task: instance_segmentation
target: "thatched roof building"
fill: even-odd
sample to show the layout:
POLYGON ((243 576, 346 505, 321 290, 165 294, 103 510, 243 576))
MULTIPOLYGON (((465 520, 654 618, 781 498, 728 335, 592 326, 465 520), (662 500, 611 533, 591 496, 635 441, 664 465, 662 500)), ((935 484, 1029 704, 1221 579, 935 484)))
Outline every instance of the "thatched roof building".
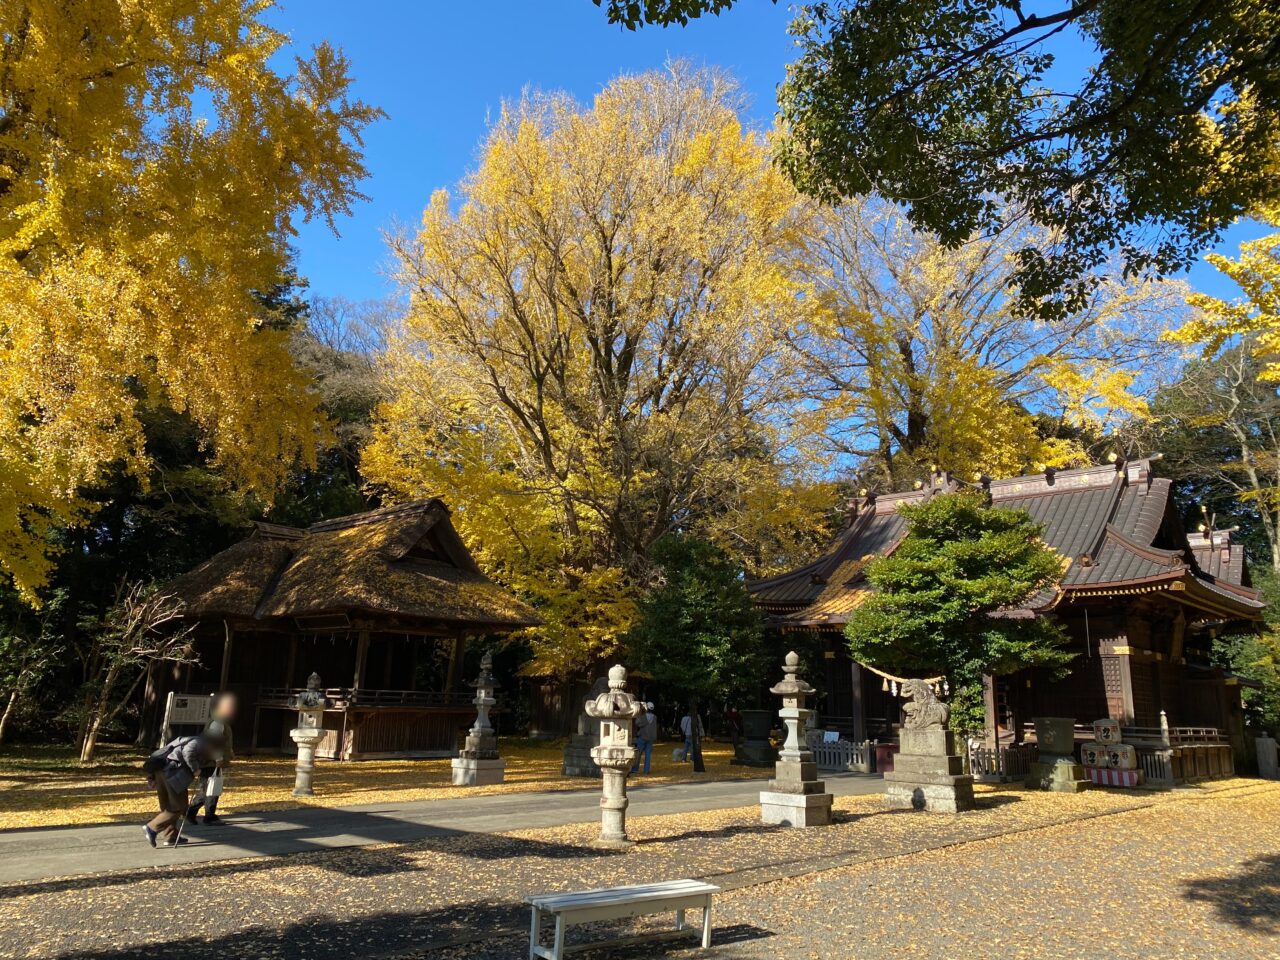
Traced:
POLYGON ((262 623, 274 620, 291 621, 304 630, 348 625, 352 618, 374 616, 399 623, 415 632, 451 631, 460 626, 470 631, 507 630, 537 625, 541 621, 532 610, 482 574, 452 525, 447 508, 439 499, 431 499, 326 521, 303 529, 258 522, 249 538, 225 550, 171 583, 169 589, 184 601, 189 617, 214 617, 262 623))
POLYGON ((249 536, 172 581, 167 588, 185 603, 185 616, 197 622, 202 668, 177 680, 187 690, 235 688, 254 717, 255 739, 269 745, 281 743, 284 719, 271 713, 287 713, 290 698, 314 670, 332 685, 328 693, 335 706, 333 742, 321 745, 321 756, 450 755, 456 727, 471 715, 469 695, 459 688, 465 636, 506 633, 541 623, 535 612, 482 573, 451 523, 448 508, 436 498, 334 519, 303 528, 257 523, 249 536))

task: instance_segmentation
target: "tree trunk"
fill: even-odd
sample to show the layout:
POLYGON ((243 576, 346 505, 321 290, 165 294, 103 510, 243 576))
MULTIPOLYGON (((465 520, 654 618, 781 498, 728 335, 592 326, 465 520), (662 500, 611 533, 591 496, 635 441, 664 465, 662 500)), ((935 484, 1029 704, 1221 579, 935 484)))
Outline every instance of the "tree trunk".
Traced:
POLYGON ((11 692, 7 703, 2 715, 0 715, 0 745, 4 742, 7 727, 13 714, 14 714, 19 697, 19 692, 16 686, 11 692))
POLYGON ((691 759, 693 766, 693 772, 702 773, 706 770, 701 748, 700 721, 696 700, 691 700, 689 707, 691 751, 691 759))
POLYGON ((110 701, 111 691, 119 677, 119 668, 114 666, 108 670, 98 697, 88 716, 80 752, 80 762, 85 765, 93 760, 99 734, 103 726, 110 701))

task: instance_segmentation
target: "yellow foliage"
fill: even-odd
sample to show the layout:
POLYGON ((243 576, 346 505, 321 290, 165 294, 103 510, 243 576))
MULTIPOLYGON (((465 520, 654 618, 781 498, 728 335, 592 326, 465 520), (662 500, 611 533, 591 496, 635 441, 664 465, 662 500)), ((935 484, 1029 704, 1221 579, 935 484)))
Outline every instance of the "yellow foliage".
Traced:
POLYGON ((392 398, 381 409, 361 469, 393 498, 436 494, 446 499, 486 570, 535 602, 548 624, 534 635, 534 672, 567 675, 588 670, 614 651, 636 615, 633 599, 653 543, 673 530, 702 532, 737 550, 780 511, 789 514, 776 529, 801 540, 825 519, 819 510, 799 519, 781 492, 806 481, 794 441, 786 335, 805 309, 792 255, 803 211, 793 190, 767 160, 764 142, 739 125, 733 87, 719 74, 675 65, 666 72, 617 78, 586 109, 562 96, 536 96, 506 107, 484 144, 478 169, 463 182, 457 203, 441 191, 432 198, 416 236, 395 241, 412 307, 387 354, 392 398))
MULTIPOLYGON (((1235 338, 1252 335, 1255 343, 1254 353, 1263 363, 1260 379, 1267 382, 1280 382, 1280 231, 1242 244, 1239 256, 1234 260, 1218 254, 1210 254, 1205 258, 1240 287, 1244 297, 1233 301, 1227 301, 1204 294, 1195 294, 1188 297, 1189 304, 1199 312, 1195 318, 1170 335, 1174 341, 1187 344, 1204 344, 1206 356, 1214 354, 1235 338)), ((1280 201, 1259 211, 1259 215, 1273 225, 1280 226, 1280 201)))
POLYGON ((1015 474, 1039 464, 1069 466, 1087 459, 1087 452, 1070 434, 1083 428, 1100 434, 1121 419, 1146 415, 1140 395, 1158 381, 1161 361, 1174 352, 1159 340, 1182 308, 1183 287, 1175 283, 1122 284, 1104 280, 1080 312, 1051 322, 1019 315, 1008 292, 1015 265, 1013 252, 1031 242, 1048 242, 1023 226, 951 248, 913 229, 898 209, 882 200, 870 199, 819 212, 802 254, 801 270, 809 280, 816 304, 794 340, 806 378, 809 424, 827 435, 832 452, 868 466, 891 489, 905 486, 935 465, 961 476, 1015 474))
POLYGON ((269 290, 286 272, 294 216, 331 218, 345 211, 363 171, 358 150, 360 131, 378 112, 348 98, 347 62, 325 45, 284 77, 269 66, 285 39, 261 22, 271 3, 210 0, 142 4, 118 0, 28 0, 0 6, 0 92, 5 106, 0 121, 0 568, 30 600, 49 574, 51 528, 86 519, 80 492, 116 463, 142 477, 148 460, 137 415, 138 404, 169 403, 203 428, 218 465, 234 483, 268 496, 294 462, 312 459, 318 426, 315 399, 288 357, 284 332, 264 327, 255 291, 269 290))

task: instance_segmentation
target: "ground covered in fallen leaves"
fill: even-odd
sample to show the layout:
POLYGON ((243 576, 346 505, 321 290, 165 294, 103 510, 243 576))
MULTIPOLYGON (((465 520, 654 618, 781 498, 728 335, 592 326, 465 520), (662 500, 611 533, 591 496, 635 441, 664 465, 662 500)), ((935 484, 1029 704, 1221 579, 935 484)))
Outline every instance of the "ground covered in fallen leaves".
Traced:
MULTIPOLYGON (((294 784, 293 757, 260 755, 239 758, 228 769, 224 811, 269 811, 316 805, 327 807, 390 802, 403 802, 534 791, 600 788, 597 780, 561 776, 563 742, 503 739, 499 746, 507 763, 504 784, 458 789, 452 786, 449 759, 374 760, 353 762, 318 761, 315 776, 320 797, 299 799, 290 795, 294 784)), ((0 747, 0 830, 137 820, 141 814, 154 815, 155 793, 147 789, 141 768, 144 752, 132 748, 105 745, 94 763, 82 767, 68 747, 0 747)), ((772 770, 730 765, 731 746, 708 741, 703 745, 707 773, 695 774, 690 764, 672 762, 672 744, 657 744, 650 773, 635 782, 668 783, 772 776, 772 770)))
MULTIPOLYGON (((879 795, 836 799, 837 824, 804 832, 762 826, 755 807, 634 819, 629 826, 638 846, 627 852, 602 852, 589 846, 597 825, 446 837, 405 844, 54 880, 0 887, 0 957, 99 960, 151 957, 211 958, 280 957, 337 960, 402 957, 477 960, 527 955, 527 894, 687 877, 703 877, 725 888, 714 908, 715 946, 706 955, 672 945, 600 951, 598 957, 852 958, 1095 957, 1271 958, 1280 957, 1280 785, 1240 779, 1166 792, 1098 790, 1071 797, 1009 788, 979 788, 979 810, 952 816, 885 810, 879 795)), ((620 928, 627 933, 669 922, 663 917, 620 928)), ((588 928, 575 931, 575 939, 606 932, 588 928)))

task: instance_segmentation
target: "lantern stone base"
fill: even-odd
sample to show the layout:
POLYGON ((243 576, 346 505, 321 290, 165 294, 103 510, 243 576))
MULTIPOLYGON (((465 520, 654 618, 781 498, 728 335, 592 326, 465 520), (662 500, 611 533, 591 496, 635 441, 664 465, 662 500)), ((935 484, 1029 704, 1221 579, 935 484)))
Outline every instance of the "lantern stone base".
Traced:
POLYGON ((504 783, 505 759, 477 759, 460 757, 452 759, 452 785, 457 786, 478 786, 504 783))
POLYGON ((801 828, 806 827, 831 825, 833 796, 825 793, 786 793, 774 791, 762 791, 760 795, 761 819, 763 823, 801 828))
POLYGON ((940 813, 955 813, 975 809, 972 777, 961 773, 963 768, 960 756, 954 752, 954 735, 943 727, 903 729, 900 736, 901 747, 895 758, 893 769, 884 773, 886 788, 886 806, 892 809, 912 809, 940 813))
POLYGON ((1047 790, 1055 792, 1074 793, 1080 792, 1091 787, 1092 783, 1087 777, 1084 767, 1071 756, 1049 756, 1031 764, 1025 785, 1029 788, 1047 790))

